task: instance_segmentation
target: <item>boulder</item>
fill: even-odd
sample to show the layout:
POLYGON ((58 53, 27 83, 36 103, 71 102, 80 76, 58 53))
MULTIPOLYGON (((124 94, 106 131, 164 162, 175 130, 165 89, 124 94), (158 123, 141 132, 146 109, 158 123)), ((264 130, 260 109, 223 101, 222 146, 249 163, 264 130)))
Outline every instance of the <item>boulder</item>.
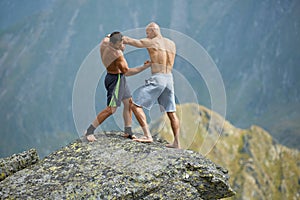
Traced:
POLYGON ((200 154, 192 151, 166 148, 164 143, 156 140, 155 142, 149 144, 139 143, 122 137, 120 132, 104 132, 96 134, 97 141, 90 143, 81 138, 61 149, 51 154, 36 164, 31 166, 8 177, 0 183, 0 196, 5 198, 28 199, 139 199, 219 199, 229 197, 235 194, 228 183, 229 176, 227 170, 217 165, 200 154))
POLYGON ((22 153, 12 155, 12 156, 5 158, 1 158, 0 161, 0 181, 4 180, 7 177, 15 173, 16 172, 21 170, 38 162, 39 158, 39 157, 36 150, 34 149, 30 149, 30 150, 22 152, 22 153))

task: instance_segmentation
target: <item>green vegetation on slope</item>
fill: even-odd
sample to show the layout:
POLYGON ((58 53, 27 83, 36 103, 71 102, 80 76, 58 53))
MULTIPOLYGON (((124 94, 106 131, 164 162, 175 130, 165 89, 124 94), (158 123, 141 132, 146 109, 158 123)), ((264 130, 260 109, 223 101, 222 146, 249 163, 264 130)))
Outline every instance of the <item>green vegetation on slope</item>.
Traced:
MULTIPOLYGON (((213 144, 218 138, 218 127, 222 126, 221 116, 214 112, 204 107, 194 104, 186 104, 178 106, 177 114, 181 122, 181 134, 180 139, 182 143, 182 147, 206 154, 206 156, 215 162, 228 169, 231 177, 230 182, 237 193, 232 199, 239 199, 243 198, 256 199, 298 199, 300 189, 299 182, 300 172, 299 168, 300 164, 300 155, 298 150, 290 149, 275 142, 268 132, 257 126, 252 126, 248 129, 239 129, 234 127, 227 121, 224 123, 222 135, 214 147, 208 153, 207 151, 211 146, 205 144, 213 144), (218 122, 209 126, 209 122, 213 115, 218 122)), ((160 136, 170 142, 173 140, 172 133, 169 122, 166 120, 160 120, 152 125, 152 132, 158 131, 160 136), (165 128, 158 130, 159 125, 159 121, 165 121, 166 124, 165 128)))

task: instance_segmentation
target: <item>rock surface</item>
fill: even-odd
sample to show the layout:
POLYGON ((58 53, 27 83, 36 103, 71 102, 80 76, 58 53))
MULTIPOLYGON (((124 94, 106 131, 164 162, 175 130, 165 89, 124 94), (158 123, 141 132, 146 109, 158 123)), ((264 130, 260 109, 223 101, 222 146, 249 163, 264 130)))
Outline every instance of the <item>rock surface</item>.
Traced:
POLYGON ((15 154, 9 157, 0 159, 0 181, 4 180, 7 177, 13 174, 18 171, 19 171, 36 163, 39 159, 39 157, 36 150, 35 149, 31 149, 18 154, 15 154))
POLYGON ((0 198, 27 199, 86 199, 90 198, 95 199, 184 199, 219 199, 235 195, 235 193, 228 184, 228 171, 205 158, 200 154, 191 151, 165 148, 163 142, 156 141, 151 144, 144 144, 135 142, 121 137, 121 133, 117 132, 103 132, 95 135, 99 139, 93 143, 89 143, 84 140, 79 139, 65 147, 51 154, 36 164, 16 173, 0 182, 0 198))

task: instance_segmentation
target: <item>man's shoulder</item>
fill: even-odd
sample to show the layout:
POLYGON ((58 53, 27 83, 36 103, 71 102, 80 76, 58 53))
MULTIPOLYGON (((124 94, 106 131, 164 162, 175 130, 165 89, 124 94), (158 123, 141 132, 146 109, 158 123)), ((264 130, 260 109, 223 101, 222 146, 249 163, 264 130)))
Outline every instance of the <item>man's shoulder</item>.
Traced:
POLYGON ((102 44, 101 46, 100 44, 100 49, 104 52, 111 54, 118 57, 121 56, 123 56, 123 51, 119 49, 116 49, 112 47, 108 44, 102 44))
POLYGON ((105 37, 105 39, 104 37, 100 43, 100 46, 107 46, 109 43, 109 38, 105 37))
POLYGON ((176 43, 172 40, 166 37, 164 37, 164 40, 169 43, 175 44, 176 43))
POLYGON ((172 40, 168 38, 165 38, 164 36, 164 43, 166 47, 167 48, 171 51, 175 51, 176 47, 175 42, 172 40))

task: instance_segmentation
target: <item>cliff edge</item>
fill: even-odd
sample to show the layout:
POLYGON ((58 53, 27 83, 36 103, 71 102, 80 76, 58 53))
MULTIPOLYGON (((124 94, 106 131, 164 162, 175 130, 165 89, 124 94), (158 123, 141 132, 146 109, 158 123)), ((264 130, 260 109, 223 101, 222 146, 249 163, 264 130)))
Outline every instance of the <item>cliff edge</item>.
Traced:
POLYGON ((106 132, 96 134, 98 141, 91 143, 79 139, 46 157, 37 163, 10 176, 0 182, 0 198, 19 199, 85 199, 89 198, 96 199, 183 199, 219 199, 233 196, 235 193, 231 188, 228 182, 229 177, 227 170, 215 164, 200 154, 191 151, 165 148, 164 142, 156 141, 150 144, 146 144, 138 143, 122 137, 120 132, 106 132))

